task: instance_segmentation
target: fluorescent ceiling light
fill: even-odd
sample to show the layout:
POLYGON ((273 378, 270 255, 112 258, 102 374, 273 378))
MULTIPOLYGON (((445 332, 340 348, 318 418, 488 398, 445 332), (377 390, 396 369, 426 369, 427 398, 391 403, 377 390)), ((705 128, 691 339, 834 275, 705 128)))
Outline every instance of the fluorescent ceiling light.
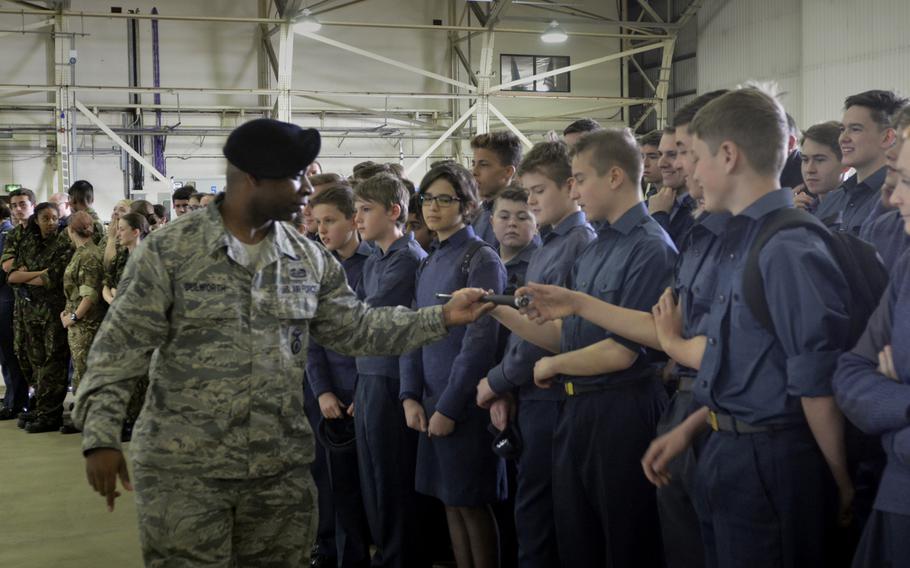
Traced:
POLYGON ((322 25, 316 18, 312 16, 309 9, 304 9, 302 12, 300 17, 294 22, 294 31, 298 33, 312 33, 317 32, 321 29, 322 25))
POLYGON ((566 31, 562 28, 556 20, 553 20, 548 27, 540 37, 543 42, 551 44, 564 43, 568 38, 566 31))

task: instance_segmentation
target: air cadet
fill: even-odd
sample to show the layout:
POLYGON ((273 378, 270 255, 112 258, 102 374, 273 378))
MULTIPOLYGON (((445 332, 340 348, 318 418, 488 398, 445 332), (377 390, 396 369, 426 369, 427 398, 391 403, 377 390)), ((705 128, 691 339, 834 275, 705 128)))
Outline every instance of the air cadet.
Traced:
POLYGON ((579 139, 584 135, 591 132, 595 132, 604 129, 596 120, 588 118, 583 118, 572 122, 563 131, 563 140, 569 149, 573 148, 579 139))
MULTIPOLYGON (((887 461, 874 505, 873 514, 866 526, 853 563, 854 568, 873 568, 904 565, 910 557, 910 483, 910 252, 904 251, 892 269, 889 287, 859 342, 852 350, 841 357, 834 379, 834 388, 839 404, 849 419, 868 434, 880 435, 887 461)), ((899 175, 891 201, 901 213, 905 232, 910 236, 910 146, 905 141, 894 168, 899 175)))
MULTIPOLYGON (((538 326, 512 311, 498 310, 493 314, 518 334, 558 355, 538 360, 533 370, 536 385, 549 388, 556 377, 568 396, 557 418, 553 443, 553 499, 560 559, 563 566, 658 566, 662 561, 655 493, 640 470, 639 461, 655 431, 657 421, 666 403, 666 395, 645 347, 574 316, 561 322, 538 326)), ((579 254, 567 284, 575 289, 623 307, 648 312, 671 280, 677 251, 668 235, 647 213, 640 193, 642 162, 639 148, 629 130, 608 130, 584 136, 573 149, 574 194, 591 222, 603 222, 596 239, 579 254)))
POLYGON ((695 485, 707 566, 832 566, 828 536, 838 518, 837 493, 841 498, 841 520, 845 521, 854 493, 846 466, 842 418, 833 400, 830 379, 847 335, 849 323, 846 306, 848 283, 821 236, 802 226, 776 233, 761 251, 757 260, 775 332, 761 324, 747 303, 743 276, 750 250, 763 223, 775 212, 792 206, 792 190, 778 188, 779 174, 786 155, 787 125, 785 114, 777 101, 756 89, 743 89, 725 94, 702 107, 690 125, 695 182, 702 186, 707 211, 733 214, 712 255, 718 272, 704 334, 690 341, 694 360, 701 365, 694 386, 697 403, 703 405, 681 425, 653 442, 641 463, 647 476, 659 486, 668 483, 667 462, 689 447, 694 437, 710 425, 714 430, 698 460, 695 485))
MULTIPOLYGON (((68 341, 73 364, 72 387, 73 393, 78 392, 78 387, 84 374, 90 348, 104 315, 104 309, 101 296, 103 275, 102 253, 92 240, 94 228, 93 220, 84 210, 73 214, 66 229, 75 248, 75 251, 63 275, 63 287, 66 298, 66 307, 59 315, 62 325, 67 331, 68 341)), ((61 433, 75 433, 79 431, 70 424, 64 424, 61 428, 61 433)))
MULTIPOLYGON (((426 542, 427 531, 419 515, 418 497, 415 490, 417 434, 407 426, 403 409, 398 397, 400 390, 400 359, 396 357, 357 357, 357 383, 355 389, 355 425, 362 492, 371 534, 377 549, 372 560, 373 567, 408 568, 428 565, 422 546, 426 542)), ((364 264, 362 279, 356 291, 359 298, 372 307, 387 306, 412 306, 416 272, 426 254, 410 232, 403 232, 404 220, 410 217, 409 198, 402 181, 390 174, 379 174, 359 184, 355 191, 357 213, 355 218, 362 240, 374 242, 373 252, 364 264)))
MULTIPOLYGON (((336 562, 340 568, 370 566, 368 526, 360 486, 356 448, 348 447, 339 451, 327 446, 326 456, 330 480, 329 488, 335 519, 334 539, 336 546, 336 562)), ((363 265, 373 252, 370 246, 359 239, 354 221, 355 208, 353 192, 349 187, 335 186, 324 190, 311 199, 312 217, 317 224, 320 241, 342 265, 350 289, 356 289, 362 279, 363 265)), ((341 354, 323 346, 311 339, 308 351, 306 374, 309 385, 319 404, 323 421, 332 421, 340 426, 317 426, 343 430, 340 424, 354 420, 350 415, 357 375, 355 358, 341 354)))
POLYGON ((20 363, 16 349, 17 325, 23 324, 15 318, 18 302, 16 295, 15 286, 10 285, 5 274, 11 269, 24 226, 33 210, 33 195, 27 188, 11 191, 10 198, 9 218, 3 220, 0 230, 0 258, 3 268, 0 296, 0 351, 2 358, 0 364, 3 368, 3 373, 5 386, 4 403, 0 411, 0 421, 17 419, 27 406, 29 385, 23 369, 29 369, 26 362, 24 368, 20 363))
POLYGON ((471 141, 471 147, 473 151, 473 172, 482 201, 481 207, 472 223, 475 233, 490 245, 496 247, 498 243, 492 228, 492 209, 496 196, 511 183, 521 159, 522 148, 519 139, 511 132, 499 131, 475 136, 471 141))
POLYGON ((172 204, 176 217, 178 218, 189 212, 189 200, 194 192, 194 189, 188 186, 182 186, 174 191, 172 195, 172 204))
POLYGON ((689 193, 685 171, 677 167, 676 158, 677 154, 675 128, 668 127, 663 131, 660 141, 660 156, 658 165, 662 178, 662 188, 647 200, 649 212, 672 238, 675 244, 679 244, 694 222, 693 211, 696 207, 695 201, 689 193))
POLYGON ((74 424, 82 429, 88 481, 113 509, 118 476, 126 490, 132 487, 118 436, 135 378, 148 368, 150 383, 147 401, 137 425, 132 450, 143 555, 148 566, 192 565, 301 566, 306 560, 313 527, 314 487, 306 467, 313 458, 313 435, 304 416, 302 383, 310 332, 323 345, 351 355, 403 352, 446 336, 446 326, 461 326, 485 313, 487 306, 476 303, 484 291, 462 291, 449 304, 415 312, 400 308, 369 308, 358 301, 346 284, 343 269, 327 250, 299 235, 289 223, 310 194, 300 177, 319 151, 319 132, 268 119, 256 119, 237 128, 226 141, 227 191, 201 214, 184 217, 153 234, 136 249, 120 283, 120 291, 96 338, 74 410, 74 424))
POLYGON ((67 237, 58 232, 59 220, 56 205, 41 202, 35 209, 9 275, 9 283, 22 285, 27 298, 22 314, 28 339, 26 349, 36 391, 32 420, 24 427, 28 433, 40 433, 59 430, 62 425, 63 403, 67 393, 69 352, 66 331, 62 324, 60 314, 64 310, 66 299, 63 287, 63 276, 73 252, 72 245, 67 237))
POLYGON ((435 239, 435 235, 427 228, 418 212, 420 206, 418 194, 411 197, 408 206, 408 218, 405 227, 405 232, 412 234, 415 240, 425 252, 429 251, 433 240, 435 239))
MULTIPOLYGON (((519 552, 519 565, 523 568, 546 568, 559 565, 553 510, 552 487, 552 441, 563 391, 555 389, 540 389, 533 382, 533 366, 536 361, 548 353, 512 333, 508 341, 505 356, 477 386, 477 403, 487 409, 496 398, 518 390, 517 423, 523 446, 518 462, 515 513, 519 552)), ((572 195, 572 171, 568 149, 563 142, 542 142, 534 146, 521 162, 518 172, 522 185, 528 189, 528 205, 541 227, 550 229, 544 234, 542 247, 533 254, 526 273, 526 281, 558 285, 564 284, 578 255, 594 238, 595 234, 572 195)))
POLYGON ((843 156, 842 165, 855 168, 856 173, 822 202, 814 212, 815 216, 831 229, 859 234, 861 227, 879 203, 880 189, 887 171, 885 153, 894 144, 896 137, 892 124, 894 114, 908 102, 890 91, 873 90, 846 97, 842 128, 839 140, 843 156))
POLYGON ((638 141, 640 146, 643 163, 642 189, 646 200, 658 192, 662 186, 663 177, 659 165, 661 155, 659 147, 662 135, 662 130, 654 130, 640 137, 638 141))
POLYGON ((794 206, 812 213, 816 210, 820 202, 842 185, 845 168, 842 162, 842 154, 839 142, 841 127, 840 121, 829 121, 811 126, 803 134, 801 142, 801 169, 804 180, 802 185, 794 187, 794 206))
MULTIPOLYGON (((888 170, 881 190, 883 203, 888 202, 887 210, 875 219, 875 209, 860 231, 860 237, 875 246, 881 257, 886 267, 890 270, 897 260, 910 246, 910 237, 904 229, 904 220, 899 208, 895 208, 890 202, 894 190, 900 178, 896 165, 897 159, 904 143, 903 137, 899 136, 896 142, 886 153, 887 166, 888 170)), ((896 132, 903 132, 910 124, 910 106, 906 106, 894 117, 894 127, 896 132)))
MULTIPOLYGON (((440 499, 445 506, 449 530, 457 564, 464 566, 491 567, 497 564, 496 526, 489 505, 505 498, 505 465, 491 450, 492 436, 488 433, 489 415, 474 404, 473 394, 478 383, 494 363, 498 325, 490 317, 454 331, 447 339, 407 354, 401 370, 401 398, 409 427, 419 431, 416 477, 416 491, 440 499)), ((419 269, 415 291, 415 304, 419 307, 438 305, 437 293, 450 293, 466 286, 479 287, 497 294, 502 293, 506 278, 504 266, 492 248, 478 237, 469 223, 479 206, 476 181, 464 167, 450 162, 432 168, 419 184, 423 218, 429 228, 438 234, 430 254, 419 269)))
MULTIPOLYGON (((23 378, 15 390, 7 390, 7 397, 17 400, 17 410, 3 414, 6 419, 18 418, 20 428, 24 428, 26 422, 33 415, 18 410, 28 405, 28 393, 29 385, 33 384, 33 376, 26 349, 27 342, 29 337, 23 312, 27 303, 24 292, 18 291, 26 285, 14 285, 7 279, 7 283, 14 295, 14 301, 12 318, 13 328, 13 351, 23 378), (11 391, 15 396, 10 396, 11 391)), ((4 272, 8 273, 12 270, 22 242, 27 233, 28 221, 34 212, 35 196, 31 189, 21 188, 10 192, 10 201, 11 217, 15 226, 12 230, 6 233, 1 261, 4 272)))

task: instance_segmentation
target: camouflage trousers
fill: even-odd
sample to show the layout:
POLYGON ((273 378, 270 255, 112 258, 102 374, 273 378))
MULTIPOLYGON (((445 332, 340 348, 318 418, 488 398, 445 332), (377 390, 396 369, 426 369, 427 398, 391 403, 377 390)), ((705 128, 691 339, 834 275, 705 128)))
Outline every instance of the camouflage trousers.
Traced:
POLYGON ((72 378, 73 392, 75 393, 85 372, 88 354, 95 336, 100 326, 100 322, 86 321, 79 321, 72 325, 68 329, 68 341, 74 369, 72 378))
POLYGON ((28 335, 26 346, 27 357, 32 370, 32 384, 35 388, 35 403, 31 409, 38 418, 59 419, 63 412, 63 403, 67 393, 68 381, 69 348, 66 330, 61 323, 58 315, 53 315, 47 318, 27 318, 25 331, 28 335))
POLYGON ((308 467, 296 468, 272 477, 248 479, 210 479, 167 470, 146 467, 134 462, 133 477, 143 556, 147 568, 182 567, 235 567, 302 568, 309 565, 309 548, 314 538, 316 492, 308 467))
POLYGON ((28 357, 28 353, 27 346, 29 338, 29 333, 24 314, 26 302, 18 297, 16 297, 14 307, 14 315, 13 319, 14 333, 14 350, 24 378, 30 387, 34 385, 32 369, 28 357))

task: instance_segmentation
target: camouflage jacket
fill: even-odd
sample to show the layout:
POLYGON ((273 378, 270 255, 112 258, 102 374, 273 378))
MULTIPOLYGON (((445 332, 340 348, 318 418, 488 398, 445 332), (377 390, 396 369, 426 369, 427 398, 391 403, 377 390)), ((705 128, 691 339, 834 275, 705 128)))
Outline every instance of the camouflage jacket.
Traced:
POLYGON ((124 247, 118 247, 114 257, 109 266, 104 272, 103 285, 113 289, 117 289, 129 256, 129 251, 124 247))
POLYGON ((291 224, 274 224, 259 272, 251 271, 246 249, 225 230, 218 205, 185 216, 147 237, 133 252, 118 289, 118 299, 109 310, 94 343, 76 401, 73 420, 83 431, 83 450, 120 447, 121 424, 135 381, 148 371, 150 381, 143 410, 134 430, 131 455, 138 464, 206 477, 247 478, 268 476, 313 461, 313 435, 304 414, 302 386, 310 333, 321 344, 346 355, 400 354, 446 335, 441 305, 418 311, 401 308, 370 308, 358 300, 347 284, 343 269, 327 250, 298 234, 291 224))
POLYGON ((63 275, 73 255, 74 250, 71 241, 61 232, 44 239, 40 234, 27 230, 18 247, 18 252, 12 269, 21 269, 29 271, 41 271, 47 269, 47 278, 44 286, 21 285, 16 294, 25 294, 29 299, 25 313, 27 318, 37 318, 43 321, 51 317, 58 318, 65 305, 65 297, 63 287, 63 275))
POLYGON ((104 314, 101 295, 103 274, 102 254, 98 247, 90 241, 84 246, 77 248, 71 260, 64 273, 63 280, 64 291, 66 298, 66 310, 72 313, 76 310, 85 296, 93 300, 92 309, 81 318, 86 321, 101 321, 104 314))

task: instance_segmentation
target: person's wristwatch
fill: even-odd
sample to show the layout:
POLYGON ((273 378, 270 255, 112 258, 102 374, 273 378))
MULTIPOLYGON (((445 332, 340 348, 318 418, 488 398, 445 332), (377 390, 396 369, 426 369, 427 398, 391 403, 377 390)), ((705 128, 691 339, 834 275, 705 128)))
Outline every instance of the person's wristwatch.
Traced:
POLYGON ((72 312, 69 317, 70 321, 75 323, 79 321, 79 317, 77 316, 76 312, 72 312))

